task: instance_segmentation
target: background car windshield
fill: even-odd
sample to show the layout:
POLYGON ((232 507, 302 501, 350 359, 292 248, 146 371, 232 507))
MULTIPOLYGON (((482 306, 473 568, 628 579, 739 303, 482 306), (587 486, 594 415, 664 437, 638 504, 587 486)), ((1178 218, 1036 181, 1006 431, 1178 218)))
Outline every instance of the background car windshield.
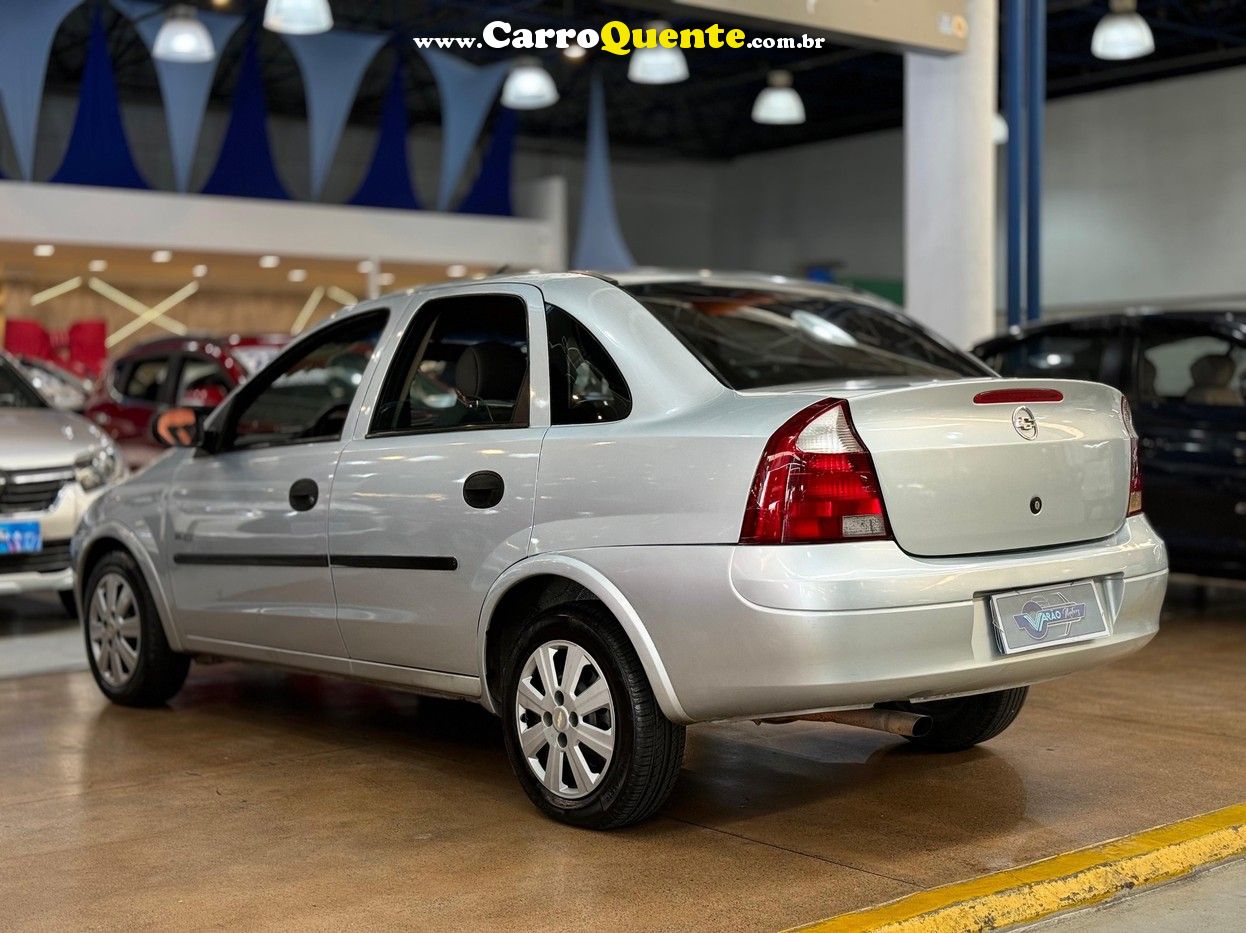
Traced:
POLYGON ((46 403, 38 393, 16 370, 7 360, 0 358, 0 408, 39 408, 46 407, 46 403))
POLYGON ((737 390, 794 384, 862 379, 901 379, 934 380, 990 375, 981 364, 945 345, 905 318, 862 304, 809 292, 737 288, 689 283, 666 283, 624 286, 726 385, 737 390))

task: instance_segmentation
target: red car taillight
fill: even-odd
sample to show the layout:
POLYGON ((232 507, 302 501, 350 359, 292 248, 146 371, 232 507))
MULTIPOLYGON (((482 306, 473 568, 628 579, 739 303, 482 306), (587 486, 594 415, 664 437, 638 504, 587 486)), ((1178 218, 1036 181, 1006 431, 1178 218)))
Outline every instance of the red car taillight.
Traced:
POLYGON ((1142 481, 1139 462, 1139 441, 1137 432, 1133 425, 1130 406, 1126 398, 1122 395, 1121 404, 1121 410, 1122 418, 1130 439, 1130 474, 1127 516, 1139 514, 1143 511, 1142 502, 1142 481))
POLYGON ((769 441, 758 466, 745 512, 739 541, 746 544, 826 543, 850 540, 878 540, 891 538, 877 474, 870 454, 853 428, 846 400, 828 399, 806 408, 783 424, 769 441))

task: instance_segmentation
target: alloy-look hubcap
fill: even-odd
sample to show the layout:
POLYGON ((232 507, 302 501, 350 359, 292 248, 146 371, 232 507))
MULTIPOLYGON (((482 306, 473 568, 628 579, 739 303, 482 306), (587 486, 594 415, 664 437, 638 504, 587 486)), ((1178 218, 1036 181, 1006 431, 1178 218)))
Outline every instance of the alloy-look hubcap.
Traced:
POLYGON ((542 643, 527 659, 518 682, 515 711, 515 723, 522 752, 532 772, 550 792, 569 800, 588 795, 601 783, 614 754, 617 724, 609 686, 599 664, 582 648, 565 640, 542 643))
POLYGON ((140 635, 139 609, 132 589, 124 577, 116 573, 106 573, 99 581, 90 599, 87 622, 91 652, 99 675, 110 687, 123 687, 133 676, 138 663, 140 635))

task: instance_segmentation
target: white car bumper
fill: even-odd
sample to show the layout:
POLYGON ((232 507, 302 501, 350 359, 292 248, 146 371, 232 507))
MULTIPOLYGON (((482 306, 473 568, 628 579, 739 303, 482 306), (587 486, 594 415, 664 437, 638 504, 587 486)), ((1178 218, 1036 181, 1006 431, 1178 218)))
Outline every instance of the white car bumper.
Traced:
POLYGON ((616 585, 643 623, 673 695, 655 685, 666 714, 685 721, 762 717, 981 692, 1034 683, 1107 663, 1140 648, 1155 635, 1167 580, 1165 546, 1142 517, 1134 517, 1109 539, 1070 546, 998 555, 929 559, 910 556, 891 542, 805 546, 662 546, 583 549, 566 555, 591 565, 616 585), (999 649, 988 607, 988 594, 1086 579, 1095 581, 1110 631, 1095 640, 1006 655, 999 649))
POLYGON ((36 592, 64 591, 72 589, 74 580, 70 550, 70 542, 82 515, 105 487, 87 492, 72 480, 65 484, 49 509, 37 512, 6 512, 0 515, 1 522, 25 522, 36 521, 40 524, 43 548, 40 553, 19 555, 0 555, 0 596, 36 592))

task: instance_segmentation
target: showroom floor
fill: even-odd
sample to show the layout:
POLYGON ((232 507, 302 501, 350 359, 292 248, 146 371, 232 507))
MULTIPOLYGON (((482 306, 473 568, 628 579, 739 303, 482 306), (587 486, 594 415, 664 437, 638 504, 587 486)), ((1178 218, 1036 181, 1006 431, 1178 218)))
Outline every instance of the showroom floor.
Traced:
POLYGON ((433 928, 583 928, 722 927, 773 931, 1244 801, 1246 709, 1240 701, 1242 660, 1246 653, 1246 593, 1228 593, 1204 606, 1180 589, 1174 593, 1160 638, 1140 654, 1105 670, 1037 687, 1015 727, 982 749, 946 756, 915 755, 898 739, 846 726, 725 724, 693 728, 682 780, 663 816, 635 830, 601 835, 557 826, 531 808, 508 771, 497 722, 477 708, 319 678, 237 665, 198 666, 171 709, 140 711, 107 705, 83 671, 0 680, 0 897, 8 926, 164 927, 176 915, 180 926, 272 928, 407 924, 433 928))

